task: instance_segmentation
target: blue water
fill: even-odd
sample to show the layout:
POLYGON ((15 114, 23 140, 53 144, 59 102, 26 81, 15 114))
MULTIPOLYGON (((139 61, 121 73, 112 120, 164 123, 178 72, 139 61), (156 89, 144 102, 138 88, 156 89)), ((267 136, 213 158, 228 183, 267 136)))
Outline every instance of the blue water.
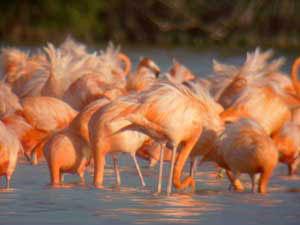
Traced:
MULTIPOLYGON (((263 195, 250 193, 250 180, 247 176, 241 177, 248 189, 242 193, 230 192, 227 188, 229 184, 226 178, 217 179, 214 165, 206 164, 199 168, 196 176, 197 184, 197 190, 194 194, 187 191, 175 193, 168 197, 163 193, 159 195, 155 193, 157 168, 148 168, 146 163, 142 163, 142 169, 147 186, 142 188, 137 177, 133 162, 127 156, 122 156, 121 171, 122 185, 120 189, 115 186, 115 180, 112 166, 107 164, 104 189, 95 189, 91 184, 92 178, 88 171, 86 175, 86 185, 80 184, 78 177, 71 175, 65 175, 65 186, 59 189, 49 187, 48 167, 45 163, 34 167, 25 163, 19 164, 12 182, 12 188, 8 190, 0 189, 0 224, 138 224, 253 224, 299 224, 300 214, 300 175, 289 177, 283 175, 287 172, 285 166, 279 166, 270 182, 269 194, 263 195)), ((166 182, 167 174, 166 171, 163 178, 166 182)))

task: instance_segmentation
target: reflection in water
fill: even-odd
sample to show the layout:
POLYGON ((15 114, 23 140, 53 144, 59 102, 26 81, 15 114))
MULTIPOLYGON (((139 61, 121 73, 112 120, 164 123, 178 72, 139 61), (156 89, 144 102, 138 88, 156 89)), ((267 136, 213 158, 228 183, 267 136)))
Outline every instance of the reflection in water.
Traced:
MULTIPOLYGON (((276 172, 271 180, 270 193, 265 195, 255 194, 250 193, 250 181, 248 176, 240 176, 247 189, 244 193, 229 192, 227 188, 229 184, 227 178, 217 179, 215 165, 205 164, 199 168, 196 176, 197 186, 197 191, 192 194, 187 191, 175 193, 168 197, 164 194, 155 194, 156 174, 157 170, 143 166, 142 171, 145 176, 147 188, 141 187, 133 164, 125 163, 121 166, 122 186, 116 188, 114 171, 110 164, 106 167, 105 184, 102 189, 97 189, 92 186, 92 176, 86 175, 86 185, 79 184, 77 176, 65 175, 65 184, 58 188, 53 188, 48 185, 49 181, 47 165, 43 164, 37 167, 33 167, 27 164, 20 164, 13 181, 11 189, 0 189, 0 221, 5 221, 9 224, 18 224, 23 223, 26 217, 26 224, 96 224, 103 223, 112 225, 133 224, 204 224, 208 225, 219 224, 282 224, 298 224, 300 216, 300 191, 298 177, 289 178, 281 174, 281 167, 276 172), (33 176, 25 176, 30 173, 33 176)), ((164 173, 165 179, 168 173, 164 173)))
POLYGON ((11 193, 16 191, 16 189, 14 188, 9 188, 1 187, 0 190, 1 193, 11 193))
MULTIPOLYGON (((205 202, 194 198, 193 195, 181 194, 174 194, 169 197, 163 196, 159 196, 151 195, 149 192, 147 197, 139 194, 131 195, 130 201, 127 207, 122 207, 118 208, 110 209, 106 211, 96 212, 96 215, 101 216, 105 216, 114 219, 131 216, 131 217, 135 218, 135 222, 139 224, 148 223, 163 223, 172 222, 190 224, 198 223, 202 215, 214 211, 221 210, 222 206, 218 204, 205 202)), ((126 192, 124 189, 122 192, 126 192)))

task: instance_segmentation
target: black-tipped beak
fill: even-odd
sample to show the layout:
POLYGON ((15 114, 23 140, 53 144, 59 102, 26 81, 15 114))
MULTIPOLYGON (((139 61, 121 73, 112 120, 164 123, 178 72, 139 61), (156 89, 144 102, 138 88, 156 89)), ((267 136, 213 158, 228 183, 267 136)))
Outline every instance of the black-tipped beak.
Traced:
POLYGON ((160 72, 160 70, 156 70, 155 73, 155 77, 158 78, 159 78, 160 72))

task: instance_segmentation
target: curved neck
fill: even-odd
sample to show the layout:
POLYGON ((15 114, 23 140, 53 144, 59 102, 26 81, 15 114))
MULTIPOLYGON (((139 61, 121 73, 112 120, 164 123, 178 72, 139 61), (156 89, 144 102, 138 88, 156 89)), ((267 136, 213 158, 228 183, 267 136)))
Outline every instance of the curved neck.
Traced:
POLYGON ((298 78, 298 72, 300 64, 300 57, 296 59, 293 64, 291 74, 291 79, 296 92, 298 97, 300 97, 300 84, 298 78))
POLYGON ((126 77, 129 73, 131 70, 132 64, 131 66, 131 62, 129 58, 129 57, 122 53, 119 53, 117 56, 118 59, 125 64, 125 68, 123 74, 124 77, 126 77))

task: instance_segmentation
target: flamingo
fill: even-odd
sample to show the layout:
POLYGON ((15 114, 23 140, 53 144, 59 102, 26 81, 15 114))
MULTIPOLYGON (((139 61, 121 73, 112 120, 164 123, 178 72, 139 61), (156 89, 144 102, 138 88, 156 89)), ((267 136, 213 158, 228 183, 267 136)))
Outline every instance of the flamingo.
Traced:
POLYGON ((0 82, 0 118, 10 115, 19 110, 22 110, 22 106, 20 102, 18 97, 13 93, 9 85, 6 84, 1 81, 0 82))
MULTIPOLYGON (((49 166, 52 182, 54 184, 58 183, 60 177, 58 174, 59 168, 63 167, 63 165, 69 163, 68 159, 60 160, 60 157, 63 157, 63 152, 55 149, 63 149, 65 144, 69 153, 77 156, 82 159, 82 152, 88 152, 86 145, 82 144, 76 146, 75 144, 71 147, 71 143, 75 141, 79 143, 84 143, 79 139, 83 138, 86 143, 89 143, 89 139, 87 133, 87 123, 90 117, 94 114, 96 109, 102 108, 102 104, 94 103, 84 109, 74 120, 68 129, 54 136, 49 142, 45 148, 44 152, 49 158, 52 152, 56 152, 56 157, 52 160, 48 159, 47 161, 49 166), (55 139, 55 141, 51 140, 55 139), (57 166, 53 166, 57 164, 57 166)), ((87 75, 79 79, 70 86, 71 90, 78 89, 79 85, 89 85, 89 81, 92 86, 87 86, 83 89, 83 93, 78 94, 74 97, 68 98, 68 95, 71 96, 71 92, 66 92, 65 98, 68 103, 68 100, 78 100, 78 96, 83 94, 83 98, 86 102, 86 91, 99 92, 100 87, 107 89, 107 93, 112 93, 108 84, 103 82, 103 77, 96 75, 87 75), (94 87, 95 83, 98 83, 94 87)), ((136 75, 139 76, 146 73, 150 69, 157 71, 157 66, 149 59, 145 59, 140 62, 138 71, 136 75)), ((119 186, 120 181, 117 158, 113 155, 113 160, 115 165, 115 169, 117 177, 117 182, 119 186)), ((145 185, 139 168, 134 154, 133 158, 137 169, 140 176, 143 187, 145 185)), ((79 109, 87 103, 82 104, 83 101, 76 101, 77 105, 76 105, 79 109)), ((77 171, 73 169, 78 168, 79 164, 70 163, 72 164, 72 172, 77 171)), ((99 93, 98 97, 103 96, 107 96, 103 90, 101 96, 99 93)), ((83 167, 80 167, 80 176, 82 176, 83 167)), ((120 93, 116 95, 121 95, 120 93)), ((113 97, 109 99, 113 99, 113 97)))
MULTIPOLYGON (((108 84, 103 80, 103 76, 92 74, 84 76, 73 83, 63 97, 65 101, 69 103, 76 109, 80 109, 89 102, 94 99, 103 96, 111 100, 112 100, 119 96, 127 95, 127 91, 137 91, 141 91, 148 88, 152 83, 156 81, 157 76, 160 71, 158 67, 153 61, 148 58, 142 58, 139 63, 137 69, 135 73, 129 76, 127 83, 127 90, 123 86, 122 82, 116 82, 112 85, 108 84), (79 88, 82 91, 78 91, 79 88)), ((145 142, 145 146, 141 146, 141 150, 137 151, 137 155, 141 157, 146 156, 141 152, 150 151, 152 153, 147 155, 151 156, 154 151, 159 152, 159 147, 149 145, 145 142)), ((124 54, 118 54, 119 58, 121 55, 126 61, 131 62, 124 54)), ((125 73, 129 72, 131 67, 131 63, 128 65, 125 73)), ((113 161, 117 163, 116 156, 113 161)), ((153 158, 153 163, 155 161, 153 158)))
POLYGON ((77 114, 77 112, 61 100, 55 98, 42 96, 35 97, 27 97, 22 100, 22 109, 17 111, 13 114, 6 116, 3 120, 6 125, 7 126, 11 127, 19 138, 22 144, 23 144, 25 156, 28 158, 32 158, 32 163, 36 163, 38 159, 42 156, 42 152, 41 152, 43 145, 46 140, 52 133, 67 127, 77 114))
MULTIPOLYGON (((150 140, 146 141, 136 153, 136 154, 138 157, 143 159, 149 161, 149 166, 150 168, 155 167, 155 165, 159 162, 161 153, 161 144, 152 139, 153 140, 150 140)), ((164 149, 163 160, 165 162, 171 162, 172 153, 172 149, 171 149, 166 146, 164 149)))
POLYGON ((112 84, 108 84, 103 81, 103 77, 101 75, 93 74, 89 74, 80 78, 71 85, 65 93, 62 99, 75 109, 80 111, 80 110, 91 102, 99 98, 104 97, 108 98, 108 99, 112 100, 119 96, 125 95, 126 93, 124 89, 124 85, 120 82, 112 84))
MULTIPOLYGON (((298 136, 299 134, 300 113, 299 108, 299 102, 295 107, 291 108, 291 120, 285 123, 285 124, 280 130, 275 133, 272 137, 278 148, 280 155, 279 160, 283 163, 287 164, 289 173, 289 175, 293 175, 298 165, 300 160, 298 156, 299 154, 299 149, 300 145, 298 136)), ((300 58, 297 58, 293 64, 291 73, 292 83, 296 93, 295 98, 298 102, 300 99, 298 95, 300 93, 299 84, 298 80, 297 75, 299 68, 300 62, 300 58)), ((291 103, 295 104, 295 101, 291 103)))
POLYGON ((15 114, 12 115, 3 118, 2 121, 8 129, 9 129, 16 134, 22 145, 25 157, 31 162, 35 162, 30 158, 31 154, 34 150, 35 154, 35 158, 39 160, 42 156, 41 154, 42 152, 37 148, 36 147, 46 139, 49 133, 38 129, 36 129, 27 122, 22 116, 15 114))
POLYGON ((298 74, 300 63, 300 58, 297 58, 294 62, 292 68, 291 74, 293 87, 294 87, 295 91, 296 94, 294 95, 296 99, 296 104, 294 100, 293 105, 294 106, 291 110, 292 112, 292 116, 291 120, 293 123, 300 124, 300 106, 299 108, 300 102, 300 94, 299 96, 300 90, 300 86, 298 78, 298 74))
POLYGON ((90 74, 96 74, 101 77, 101 81, 112 84, 117 81, 124 79, 131 67, 131 63, 127 56, 118 52, 120 51, 111 44, 107 47, 106 51, 100 51, 100 54, 95 53, 93 54, 86 54, 82 57, 76 57, 76 56, 64 53, 61 49, 56 49, 52 44, 48 44, 48 47, 44 48, 45 51, 49 59, 49 77, 42 90, 42 95, 51 96, 62 98, 65 93, 73 82, 85 75, 90 74), (122 68, 122 63, 126 64, 125 65, 125 69, 122 68))
MULTIPOLYGON (((297 104, 297 97, 292 101, 291 94, 285 93, 285 89, 281 89, 284 91, 276 92, 278 88, 275 84, 275 88, 269 87, 265 84, 261 87, 257 86, 257 87, 246 90, 232 106, 222 113, 222 117, 226 120, 231 120, 235 117, 246 116, 255 119, 260 125, 264 127, 268 134, 271 135, 277 145, 280 156, 280 161, 288 165, 289 169, 289 174, 292 174, 297 166, 298 162, 297 156, 298 152, 297 140, 295 136, 298 132, 297 127, 297 114, 300 111, 296 108, 292 108, 297 104), (282 93, 289 98, 281 98, 281 93, 282 93), (291 131, 287 131, 289 127, 291 131), (289 122, 291 118, 291 123, 289 122)), ((296 59, 292 67, 291 77, 293 86, 297 91, 297 74, 300 60, 296 59)), ((270 82, 268 78, 266 80, 270 82)))
MULTIPOLYGON (((38 96, 36 97, 30 97, 24 98, 22 102, 23 110, 20 114, 25 118, 27 122, 37 130, 45 132, 48 134, 47 136, 51 135, 54 132, 63 129, 68 126, 78 113, 74 109, 62 101, 58 99, 50 97, 42 96, 38 96)), ((34 151, 30 153, 33 158, 37 157, 36 156, 37 150, 41 150, 42 146, 34 151)))
POLYGON ((300 105, 300 99, 298 95, 297 86, 297 73, 299 69, 300 59, 296 59, 293 64, 292 66, 292 70, 290 74, 290 76, 279 71, 275 72, 275 71, 267 75, 264 79, 269 83, 275 83, 277 87, 277 92, 282 99, 288 106, 291 109, 300 105))
POLYGON ((167 79, 175 83, 182 83, 187 81, 191 81, 196 79, 196 76, 186 67, 182 64, 177 61, 178 60, 173 59, 173 64, 166 75, 167 79))
MULTIPOLYGON (((89 164, 91 159, 91 154, 89 142, 88 123, 92 115, 99 109, 109 103, 109 99, 103 98, 95 101, 86 106, 73 120, 68 127, 58 132, 53 134, 45 143, 43 148, 45 157, 48 165, 51 179, 51 184, 56 187, 62 183, 62 177, 63 173, 77 173, 80 178, 82 183, 84 183, 84 173, 86 168, 89 164)), ((115 170, 118 172, 118 169, 115 170)))
MULTIPOLYGON (((193 80, 195 79, 195 75, 187 68, 176 60, 174 58, 173 63, 173 64, 169 70, 168 73, 165 74, 165 78, 174 83, 182 83, 193 80)), ((145 159, 149 161, 149 166, 152 167, 156 165, 160 158, 161 150, 161 144, 158 143, 152 140, 151 141, 147 141, 137 152, 137 156, 138 156, 143 159, 145 159)), ((171 161, 172 149, 165 147, 164 152, 164 161, 171 161)), ((147 90, 153 84, 158 81, 153 75, 150 83, 149 81, 146 86, 144 86, 143 90, 147 90)), ((144 64, 145 64, 142 59, 138 68, 139 68, 144 64)), ((141 74, 140 72, 137 76, 136 74, 135 77, 139 78, 141 74)), ((138 69, 137 74, 138 72, 142 69, 138 69)), ((148 65, 150 61, 148 60, 148 65)), ((129 83, 131 82, 129 79, 129 83)), ((158 69, 155 70, 159 71, 158 69)))
POLYGON ((109 45, 106 52, 102 52, 100 56, 95 57, 95 56, 89 58, 88 61, 92 62, 97 65, 97 70, 94 69, 90 72, 84 75, 71 84, 64 94, 62 98, 75 109, 80 110, 89 103, 94 100, 103 96, 104 96, 112 100, 113 99, 121 95, 126 95, 125 87, 126 83, 125 78, 129 73, 131 69, 131 62, 129 58, 125 54, 121 53, 111 45, 109 45), (124 65, 124 69, 122 69, 121 63, 125 64, 124 65))
POLYGON ((269 87, 264 87, 262 88, 250 88, 246 91, 243 94, 231 107, 222 112, 221 117, 226 121, 233 121, 240 117, 246 117, 255 119, 266 131, 270 135, 279 130, 286 122, 290 120, 291 114, 290 110, 277 94, 269 87))
POLYGON ((19 78, 21 74, 19 72, 24 66, 29 58, 28 54, 25 53, 15 48, 3 48, 1 51, 1 62, 3 71, 2 75, 1 80, 5 80, 8 84, 12 84, 19 78))
POLYGON ((219 64, 215 62, 215 71, 218 71, 225 79, 223 88, 221 88, 216 97, 225 108, 225 111, 221 113, 222 120, 226 122, 230 121, 232 122, 242 117, 251 118, 264 128, 268 135, 274 135, 283 127, 286 122, 290 120, 291 114, 289 107, 283 97, 280 85, 270 81, 271 76, 271 80, 279 74, 278 69, 283 62, 281 59, 276 60, 269 64, 266 62, 271 55, 271 51, 262 53, 257 49, 253 54, 248 54, 245 64, 240 69, 232 66, 219 64))
MULTIPOLYGON (((165 140, 173 146, 172 151, 172 156, 170 173, 167 190, 167 194, 171 193, 172 182, 177 189, 183 189, 191 186, 193 190, 196 184, 192 177, 187 177, 182 181, 180 179, 183 167, 191 151, 201 134, 203 126, 216 126, 219 124, 218 115, 218 110, 214 101, 208 94, 201 89, 197 95, 184 86, 179 84, 172 84, 168 82, 162 82, 155 85, 149 91, 143 92, 139 98, 140 106, 126 118, 132 123, 143 128, 143 131, 157 140, 165 140), (175 159, 177 148, 181 149, 178 154, 176 164, 175 159)), ((101 181, 101 175, 94 180, 96 183, 101 181)), ((99 173, 101 172, 101 168, 99 168, 99 173)), ((100 151, 98 157, 101 156, 100 151)))
POLYGON ((10 184, 11 177, 13 174, 15 170, 17 162, 18 152, 22 150, 22 148, 21 144, 16 136, 0 121, 0 176, 5 176, 6 178, 6 188, 9 188, 10 184))
POLYGON ((297 68, 299 64, 295 59, 290 76, 279 71, 280 67, 283 65, 285 60, 281 58, 274 60, 270 63, 267 62, 273 55, 272 51, 260 52, 259 48, 257 48, 254 53, 247 54, 247 59, 243 66, 239 68, 235 66, 220 63, 215 60, 213 62, 213 68, 216 75, 210 78, 209 80, 211 92, 226 109, 232 102, 244 89, 250 85, 256 85, 260 83, 276 86, 276 92, 288 106, 292 108, 300 104, 299 98, 296 93, 297 83, 297 68))
POLYGON ((136 151, 142 146, 145 141, 150 138, 146 135, 136 131, 132 131, 116 132, 131 123, 123 119, 115 119, 119 117, 118 116, 126 114, 133 111, 137 106, 137 102, 134 96, 125 96, 127 97, 118 98, 99 110, 94 114, 90 120, 89 125, 89 136, 92 149, 94 156, 94 183, 96 187, 102 187, 103 181, 103 177, 105 161, 105 154, 110 153, 125 152, 130 153, 133 159, 141 181, 142 186, 146 186, 135 156, 136 151))
POLYGON ((45 143, 44 148, 44 155, 46 159, 49 169, 51 177, 51 183, 53 186, 57 186, 61 184, 62 180, 62 173, 77 173, 80 177, 82 183, 84 183, 84 173, 85 169, 89 164, 91 157, 91 152, 87 143, 75 132, 69 129, 65 131, 59 132, 54 135, 45 143))
MULTIPOLYGON (((215 110, 215 119, 217 122, 212 125, 211 124, 204 126, 200 137, 197 141, 195 145, 190 154, 191 163, 190 166, 190 174, 193 178, 194 176, 197 168, 198 158, 200 156, 214 145, 214 143, 217 138, 224 129, 224 124, 220 117, 219 116, 224 110, 224 109, 220 104, 213 100, 210 103, 213 107, 215 110)), ((185 81, 183 84, 185 85, 196 94, 201 92, 206 91, 208 92, 209 90, 206 84, 204 84, 201 80, 195 79, 192 81, 185 81)))
POLYGON ((217 61, 214 61, 214 69, 215 73, 219 74, 214 81, 218 83, 212 86, 216 86, 217 90, 216 99, 225 109, 231 106, 243 93, 247 88, 252 87, 263 87, 269 85, 269 80, 265 78, 272 74, 276 74, 283 63, 285 61, 281 58, 274 60, 270 63, 268 63, 268 59, 272 56, 272 52, 268 51, 261 53, 258 47, 253 54, 248 53, 245 63, 239 68, 234 66, 230 66, 218 63, 217 61))
POLYGON ((37 96, 41 95, 62 98, 64 94, 72 83, 81 77, 89 74, 101 76, 104 81, 110 84, 124 80, 131 68, 131 63, 128 57, 124 54, 119 52, 119 48, 116 48, 110 43, 106 50, 91 54, 87 53, 86 48, 83 44, 78 43, 68 37, 59 48, 55 48, 50 42, 40 53, 33 55, 23 52, 13 48, 7 49, 3 49, 1 56, 3 63, 5 81, 11 86, 13 91, 21 98, 29 96, 37 96))
MULTIPOLYGON (((269 64, 267 63, 267 59, 271 57, 271 52, 260 53, 259 48, 252 54, 248 54, 246 61, 240 69, 230 67, 230 70, 224 70, 223 73, 226 74, 225 78, 227 79, 225 87, 222 90, 218 95, 218 100, 225 109, 221 116, 223 120, 232 121, 241 117, 248 117, 254 119, 265 129, 268 134, 271 134, 277 131, 283 126, 285 122, 289 120, 291 116, 291 112, 286 104, 279 95, 277 91, 278 86, 272 82, 271 85, 265 77, 269 74, 276 72, 282 63, 282 59, 278 59, 269 64), (236 71, 232 74, 230 73, 236 71)), ((219 64, 218 67, 223 68, 219 64)))
POLYGON ((128 92, 139 92, 144 91, 150 88, 157 80, 158 76, 160 72, 160 68, 149 58, 142 58, 139 63, 136 71, 134 74, 130 74, 127 81, 126 88, 128 92))
POLYGON ((16 95, 21 98, 28 96, 32 96, 39 95, 42 88, 44 84, 48 78, 48 74, 46 70, 47 60, 45 55, 41 52, 30 56, 29 54, 14 48, 2 48, 1 59, 2 59, 4 80, 11 88, 16 95))
POLYGON ((217 162, 219 166, 225 168, 229 179, 236 190, 243 190, 243 187, 237 179, 240 173, 247 173, 251 177, 252 185, 252 190, 254 193, 255 187, 255 174, 261 174, 259 182, 258 192, 262 193, 266 193, 269 180, 278 162, 278 151, 274 143, 271 138, 260 125, 253 120, 245 118, 243 118, 231 123, 227 124, 223 132, 216 141, 215 145, 208 150, 204 156, 203 160, 211 160, 217 162))
POLYGON ((292 122, 287 122, 279 131, 275 133, 272 137, 278 149, 279 153, 279 161, 286 164, 288 167, 289 175, 293 175, 295 172, 300 161, 299 155, 300 149, 300 142, 299 138, 300 132, 300 127, 299 125, 292 122))

